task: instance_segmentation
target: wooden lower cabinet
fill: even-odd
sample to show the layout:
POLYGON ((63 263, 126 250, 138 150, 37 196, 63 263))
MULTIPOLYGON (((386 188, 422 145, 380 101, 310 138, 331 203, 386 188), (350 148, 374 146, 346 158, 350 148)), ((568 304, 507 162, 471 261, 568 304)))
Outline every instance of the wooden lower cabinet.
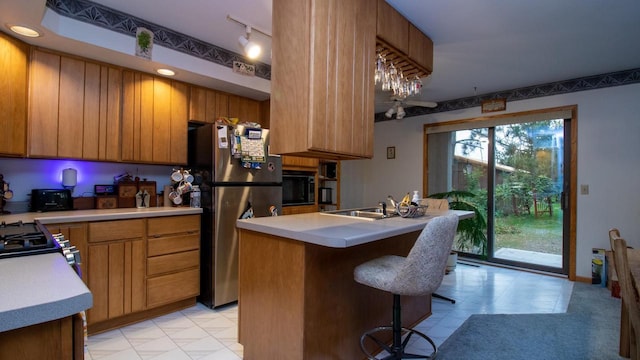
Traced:
POLYGON ((200 215, 186 215, 149 218, 71 223, 47 224, 47 229, 53 233, 61 233, 75 246, 80 250, 82 279, 93 294, 93 307, 87 311, 88 330, 90 334, 116 328, 123 325, 161 315, 193 305, 200 290, 200 215))
POLYGON ((154 307, 197 296, 200 289, 200 272, 199 268, 200 254, 200 215, 188 215, 166 218, 149 218, 148 223, 147 294, 147 307, 154 307), (181 291, 175 291, 178 287, 181 291))
POLYGON ((79 360, 84 359, 84 337, 83 324, 80 314, 50 321, 0 333, 0 359, 28 359, 49 360, 70 359, 79 360))
POLYGON ((140 218, 135 220, 124 220, 95 222, 89 223, 88 258, 88 287, 92 291, 94 299, 94 305, 88 312, 88 322, 89 326, 99 322, 116 318, 135 312, 145 310, 146 306, 145 268, 146 254, 145 220, 140 218))

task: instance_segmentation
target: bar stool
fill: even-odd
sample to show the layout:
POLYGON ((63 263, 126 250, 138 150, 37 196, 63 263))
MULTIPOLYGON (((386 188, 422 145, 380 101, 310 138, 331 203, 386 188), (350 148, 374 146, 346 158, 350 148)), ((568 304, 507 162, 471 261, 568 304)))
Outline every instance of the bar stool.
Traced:
POLYGON ((356 282, 381 290, 393 293, 393 303, 392 326, 380 326, 366 332, 361 336, 360 345, 363 352, 369 359, 373 360, 377 358, 365 349, 365 339, 370 339, 390 354, 382 359, 404 359, 408 358, 419 359, 435 358, 437 351, 435 343, 424 334, 416 330, 402 327, 401 320, 400 296, 421 296, 432 294, 440 285, 444 276, 447 258, 452 246, 458 223, 458 216, 454 214, 433 218, 425 227, 419 236, 407 257, 389 255, 374 259, 358 266, 354 270, 354 278, 356 282), (413 334, 421 337, 431 344, 433 351, 430 355, 422 355, 406 353, 405 348, 413 334), (373 335, 384 331, 392 331, 393 341, 391 347, 373 335), (403 341, 403 330, 406 336, 403 341))

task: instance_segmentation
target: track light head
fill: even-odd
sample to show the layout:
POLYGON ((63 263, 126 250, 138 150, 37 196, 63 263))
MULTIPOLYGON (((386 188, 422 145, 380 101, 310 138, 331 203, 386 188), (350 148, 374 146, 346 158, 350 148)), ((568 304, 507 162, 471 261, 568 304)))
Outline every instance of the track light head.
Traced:
POLYGON ((242 36, 238 39, 239 42, 242 46, 244 50, 246 56, 251 59, 255 59, 259 57, 261 53, 262 49, 261 49, 260 45, 256 44, 256 43, 249 40, 251 32, 251 27, 246 25, 246 35, 242 36))

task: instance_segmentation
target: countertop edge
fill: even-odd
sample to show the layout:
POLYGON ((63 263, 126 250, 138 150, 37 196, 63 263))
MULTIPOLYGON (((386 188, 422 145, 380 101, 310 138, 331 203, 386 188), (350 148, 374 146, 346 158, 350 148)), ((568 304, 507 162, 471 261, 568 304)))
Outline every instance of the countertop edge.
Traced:
POLYGON ((90 291, 69 265, 61 254, 57 253, 46 254, 4 259, 1 263, 0 281, 4 284, 3 290, 12 296, 0 302, 0 332, 8 331, 19 328, 46 322, 67 317, 85 310, 91 308, 93 304, 93 297, 90 291), (26 268, 33 271, 25 271, 26 268))
POLYGON ((202 214, 202 208, 178 207, 155 207, 153 208, 142 208, 144 209, 132 208, 102 209, 76 210, 49 212, 33 212, 5 215, 0 216, 0 220, 4 221, 8 223, 18 221, 29 222, 37 220, 43 224, 66 223, 128 219, 182 215, 197 214, 202 214))
POLYGON ((276 218, 267 217, 237 220, 236 225, 237 229, 243 229, 291 239, 321 246, 336 248, 345 248, 359 245, 391 237, 422 230, 427 223, 435 217, 449 213, 457 213, 460 219, 471 218, 475 214, 471 211, 449 210, 444 212, 434 212, 418 218, 406 218, 397 217, 373 221, 355 218, 330 217, 325 214, 317 213, 311 213, 281 216, 276 218))

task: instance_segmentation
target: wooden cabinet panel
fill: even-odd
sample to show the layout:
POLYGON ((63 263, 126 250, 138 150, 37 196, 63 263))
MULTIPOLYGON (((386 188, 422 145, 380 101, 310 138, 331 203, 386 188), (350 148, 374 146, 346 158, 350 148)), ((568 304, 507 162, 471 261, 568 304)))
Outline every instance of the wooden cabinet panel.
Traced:
MULTIPOLYGON (((187 85, 179 82, 173 82, 171 88, 171 117, 169 154, 168 162, 174 164, 187 164, 187 159, 188 124, 187 103, 188 105, 187 85)), ((158 146, 166 146, 166 144, 158 144, 158 146)))
MULTIPOLYGON (((204 122, 208 122, 206 114, 207 112, 207 89, 201 87, 195 86, 190 86, 189 91, 190 91, 189 104, 189 120, 194 121, 204 122)), ((214 100, 215 103, 215 97, 214 100)))
POLYGON ((88 245, 88 272, 89 288, 93 294, 93 306, 87 313, 88 323, 92 325, 99 322, 123 316, 135 312, 144 310, 146 301, 145 292, 145 262, 146 256, 144 239, 137 240, 115 241, 88 245))
POLYGON ((89 242, 96 242, 137 238, 145 236, 145 219, 134 219, 132 220, 120 220, 96 222, 89 223, 89 242))
POLYGON ((216 107, 215 118, 222 117, 229 117, 229 95, 224 93, 216 92, 215 96, 216 100, 216 107))
POLYGON ((179 271, 199 266, 199 258, 200 254, 198 250, 191 250, 193 251, 180 252, 166 255, 151 257, 147 260, 147 275, 150 276, 171 272, 179 271))
MULTIPOLYGON (((77 327, 72 317, 67 317, 50 321, 21 328, 5 332, 0 337, 0 359, 29 359, 48 360, 71 359, 84 359, 83 345, 77 346, 74 342, 74 338, 78 332, 82 333, 82 329, 77 327)), ((84 340, 81 333, 79 339, 84 340)))
MULTIPOLYGON (((155 78, 153 81, 154 87, 153 100, 154 104, 153 123, 153 132, 150 134, 153 142, 152 148, 153 150, 152 161, 162 163, 171 163, 171 151, 180 149, 173 149, 171 145, 172 129, 171 125, 172 97, 172 87, 170 82, 162 78, 155 78)), ((186 135, 186 127, 185 129, 185 137, 186 135)))
POLYGON ((282 209, 282 215, 290 215, 317 212, 319 208, 315 205, 304 205, 302 206, 283 206, 282 209))
POLYGON ((108 319, 109 293, 109 244, 102 244, 100 245, 92 245, 88 246, 88 286, 93 296, 93 307, 87 311, 87 320, 89 324, 103 321, 108 319))
POLYGON ((60 68, 59 101, 58 115, 57 152, 57 156, 65 158, 82 158, 83 120, 84 97, 85 67, 85 62, 73 58, 61 57, 60 68))
POLYGON ((314 170, 312 171, 316 173, 319 162, 320 161, 316 158, 305 157, 293 156, 286 155, 281 157, 283 169, 294 170, 301 168, 309 168, 314 170))
POLYGON ((370 158, 373 154, 374 86, 373 77, 373 67, 375 53, 376 3, 366 0, 343 2, 326 2, 290 0, 279 0, 273 2, 272 87, 270 126, 272 130, 271 145, 273 152, 283 154, 304 154, 318 157, 339 158, 370 158), (331 55, 327 56, 311 56, 318 53, 331 55))
POLYGON ((88 160, 105 160, 116 161, 120 160, 120 121, 122 81, 122 71, 112 67, 89 62, 85 62, 84 87, 82 134, 78 139, 82 139, 81 158, 88 160))
POLYGON ((200 238, 199 233, 165 236, 158 238, 149 237, 148 242, 148 256, 155 256, 190 250, 198 249, 200 245, 200 238))
POLYGON ((102 73, 100 65, 92 63, 85 63, 84 92, 83 124, 82 128, 83 136, 81 137, 82 141, 82 157, 85 159, 94 159, 96 160, 100 158, 100 121, 102 109, 100 105, 102 88, 101 83, 101 79, 102 73))
POLYGON ((28 45, 10 37, 0 32, 0 68, 6 69, 0 73, 0 89, 3 89, 0 98, 0 127, 3 133, 3 138, 0 144, 0 154, 15 156, 21 156, 26 155, 27 117, 27 109, 28 49, 28 45))
POLYGON ((409 45, 408 54, 410 58, 430 72, 433 71, 433 41, 412 24, 409 24, 409 32, 408 41, 409 45))
POLYGON ((260 117, 261 115, 260 124, 261 124, 263 128, 270 128, 270 100, 265 100, 260 103, 260 117))
POLYGON ((182 216, 148 218, 148 236, 151 237, 156 236, 200 231, 200 215, 186 215, 182 216))
POLYGON ((197 296, 199 292, 200 236, 200 215, 186 215, 182 216, 155 218, 148 219, 147 235, 148 239, 147 268, 147 301, 146 305, 150 308, 197 296), (181 291, 174 291, 177 287, 181 291))
POLYGON ((94 160, 107 160, 118 161, 120 157, 119 147, 120 141, 120 114, 121 72, 117 69, 71 57, 63 56, 39 50, 32 50, 29 113, 29 155, 35 157, 55 157, 94 160))
POLYGON ((120 160, 120 137, 121 115, 122 77, 122 71, 111 67, 107 68, 103 66, 101 70, 102 74, 101 81, 101 86, 99 144, 99 159, 104 160, 111 160, 113 161, 120 160))
POLYGON ((161 164, 186 164, 187 121, 189 108, 187 91, 187 85, 144 74, 125 70, 123 74, 122 160, 127 161, 161 164))
POLYGON ((401 52, 405 54, 409 54, 409 23, 407 19, 398 12, 384 0, 377 0, 377 22, 376 33, 377 37, 381 39, 401 52))
POLYGON ((152 307, 173 302, 191 297, 197 296, 199 292, 199 285, 200 273, 198 268, 166 275, 159 276, 147 279, 147 306, 152 307), (175 290, 180 288, 180 292, 175 290))
POLYGON ((215 123, 216 120, 221 117, 228 117, 228 101, 229 95, 214 90, 191 86, 191 95, 189 100, 190 108, 189 120, 205 123, 215 123))
POLYGON ((29 138, 29 156, 57 157, 58 113, 60 76, 60 56, 42 51, 34 50, 31 55, 29 98, 29 138))

